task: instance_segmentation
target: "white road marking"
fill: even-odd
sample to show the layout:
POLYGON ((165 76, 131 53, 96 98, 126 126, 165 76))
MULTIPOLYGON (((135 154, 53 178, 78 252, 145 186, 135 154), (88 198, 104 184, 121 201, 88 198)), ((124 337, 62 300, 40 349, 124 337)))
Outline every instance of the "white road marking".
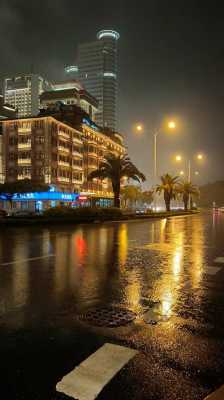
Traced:
POLYGON ((57 391, 61 392, 76 399, 83 400, 94 400, 104 387, 126 363, 137 354, 137 351, 129 348, 117 345, 106 343, 99 349, 85 360, 71 372, 65 376, 63 378, 56 386, 57 391))
POLYGON ((223 263, 224 265, 224 257, 217 257, 214 261, 214 262, 219 263, 223 263))
POLYGON ((222 269, 219 267, 208 266, 204 267, 204 270, 203 270, 205 274, 211 275, 215 275, 222 269))
POLYGON ((1 266, 5 266, 19 263, 29 261, 33 261, 45 258, 53 257, 56 255, 52 254, 47 254, 49 255, 44 255, 42 256, 29 258, 23 259, 18 259, 10 262, 2 263, 0 264, 1 266))
POLYGON ((204 400, 223 400, 224 398, 224 385, 219 388, 219 389, 207 396, 204 400))

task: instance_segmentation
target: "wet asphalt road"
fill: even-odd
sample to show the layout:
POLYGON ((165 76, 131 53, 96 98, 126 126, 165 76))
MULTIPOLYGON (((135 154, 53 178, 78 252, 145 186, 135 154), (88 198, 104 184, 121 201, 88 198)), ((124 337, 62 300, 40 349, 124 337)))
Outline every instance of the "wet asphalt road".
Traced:
POLYGON ((202 400, 210 392, 224 383, 224 264, 214 263, 216 257, 224 256, 224 214, 203 213, 198 215, 165 219, 89 225, 27 228, 9 228, 1 232, 0 251, 0 372, 1 394, 4 399, 46 400, 60 398, 55 391, 56 383, 67 373, 107 342, 124 345, 138 350, 138 354, 123 368, 103 390, 99 396, 98 400, 202 400), (116 328, 95 327, 79 321, 77 315, 99 305, 117 307, 135 312, 137 317, 132 323, 116 328), (156 316, 148 320, 144 317, 150 309, 156 316), (220 267, 215 275, 209 267, 220 267))

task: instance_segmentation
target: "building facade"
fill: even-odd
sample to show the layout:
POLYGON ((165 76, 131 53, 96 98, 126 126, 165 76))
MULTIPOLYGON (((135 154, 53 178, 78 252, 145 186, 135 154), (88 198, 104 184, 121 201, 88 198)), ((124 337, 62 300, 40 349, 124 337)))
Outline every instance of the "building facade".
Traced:
POLYGON ((116 131, 117 127, 117 111, 118 89, 118 52, 117 43, 120 36, 116 31, 108 30, 105 30, 98 32, 96 41, 79 45, 78 52, 78 57, 79 79, 80 81, 90 94, 97 98, 99 105, 98 113, 96 115, 96 123, 100 126, 109 128, 113 131, 116 131))
POLYGON ((40 96, 40 100, 41 108, 46 109, 50 107, 56 103, 59 102, 66 105, 77 105, 88 114, 93 121, 95 121, 95 117, 98 110, 98 100, 91 95, 85 90, 83 88, 77 81, 71 80, 73 81, 68 81, 56 83, 52 84, 52 89, 54 90, 43 92, 40 96))
POLYGON ((17 117, 17 113, 15 109, 15 108, 8 104, 4 103, 4 99, 3 95, 0 95, 0 120, 2 119, 11 118, 15 118, 17 117))
POLYGON ((3 134, 3 172, 5 177, 5 181, 12 182, 19 179, 30 179, 44 182, 55 186, 60 191, 73 193, 74 192, 83 193, 87 196, 95 198, 112 198, 113 196, 110 182, 106 180, 103 181, 96 179, 90 183, 87 178, 90 172, 97 168, 107 152, 113 152, 121 155, 125 153, 125 149, 122 137, 118 134, 112 138, 96 130, 95 124, 91 125, 84 120, 80 125, 78 129, 60 121, 52 116, 44 116, 42 117, 7 120, 1 122, 3 134))
POLYGON ((45 91, 51 87, 50 83, 40 76, 36 74, 24 74, 17 76, 6 78, 3 85, 3 91, 4 99, 5 103, 9 104, 16 109, 18 113, 18 117, 36 116, 39 112, 40 104, 40 94, 45 91))
MULTIPOLYGON (((16 110, 10 105, 4 103, 4 99, 3 95, 0 95, 0 120, 3 120, 11 118, 16 118, 17 116, 16 110)), ((3 164, 3 142, 2 127, 0 124, 0 183, 4 183, 3 164)))

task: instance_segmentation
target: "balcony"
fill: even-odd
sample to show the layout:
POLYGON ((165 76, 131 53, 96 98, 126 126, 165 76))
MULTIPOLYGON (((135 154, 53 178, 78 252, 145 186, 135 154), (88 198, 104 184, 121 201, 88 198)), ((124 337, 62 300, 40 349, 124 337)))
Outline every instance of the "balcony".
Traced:
POLYGON ((64 177, 59 177, 56 179, 60 182, 70 183, 70 178, 64 177))
POLYGON ((88 152, 88 156, 98 157, 98 154, 95 152, 88 152))
POLYGON ((19 150, 22 149, 20 150, 27 149, 31 149, 31 142, 27 142, 29 143, 18 143, 18 148, 19 150))
POLYGON ((58 150, 64 152, 69 153, 70 151, 71 150, 67 148, 62 146, 58 146, 58 150))
POLYGON ((81 153, 77 151, 72 151, 72 155, 75 156, 82 158, 83 158, 83 153, 81 153))
POLYGON ((27 179, 31 179, 31 174, 25 174, 23 175, 17 175, 17 179, 20 180, 27 179))
POLYGON ((58 165, 68 167, 70 167, 70 163, 69 162, 59 161, 58 160, 58 165))
POLYGON ((83 144, 83 140, 82 142, 81 137, 80 139, 75 137, 72 138, 74 143, 81 144, 83 144))
POLYGON ((98 145, 98 143, 96 139, 89 138, 86 139, 89 145, 90 144, 98 145))
POLYGON ((23 128, 19 127, 18 130, 18 134, 31 133, 31 126, 29 127, 23 128))
POLYGON ((30 165, 31 163, 31 158, 24 159, 20 158, 18 158, 18 165, 30 165))
POLYGON ((76 179, 72 179, 72 183, 80 185, 83 183, 83 179, 79 180, 76 179))
POLYGON ((71 138, 70 134, 64 132, 60 130, 59 129, 58 135, 63 137, 69 139, 71 138))
POLYGON ((78 170, 79 171, 83 171, 83 166, 79 166, 74 164, 73 166, 72 164, 72 168, 78 170))

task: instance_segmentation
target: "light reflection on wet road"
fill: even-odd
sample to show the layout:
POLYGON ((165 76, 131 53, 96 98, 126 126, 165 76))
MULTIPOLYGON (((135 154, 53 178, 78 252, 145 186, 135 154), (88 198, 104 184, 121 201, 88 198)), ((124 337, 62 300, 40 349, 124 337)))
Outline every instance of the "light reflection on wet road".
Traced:
MULTIPOLYGON (((70 335, 74 327, 73 315, 97 304, 118 305, 136 312, 140 316, 133 328, 120 329, 109 333, 110 341, 123 341, 130 346, 140 349, 144 348, 144 354, 134 363, 124 379, 134 380, 136 388, 130 389, 120 397, 116 394, 116 398, 151 399, 202 399, 210 389, 222 383, 221 375, 224 371, 220 355, 223 351, 224 315, 223 311, 224 303, 224 266, 217 275, 211 276, 205 273, 206 267, 214 265, 214 259, 218 256, 224 256, 223 236, 224 232, 224 215, 201 214, 193 216, 147 221, 84 225, 73 227, 30 228, 8 229, 1 234, 0 255, 0 323, 3 331, 12 336, 34 328, 35 341, 39 339, 36 330, 50 326, 54 330, 65 325, 70 335), (140 318, 150 303, 155 305, 155 309, 165 320, 154 326, 145 324, 140 318), (144 383, 140 396, 137 388, 142 379, 144 383), (140 369, 146 372, 139 379, 140 369)), ((115 379, 100 398, 109 400, 113 398, 118 383, 115 379)), ((109 335, 108 331, 97 332, 97 338, 109 335)), ((95 343, 93 337, 89 343, 95 343)), ((83 330, 89 332, 87 327, 83 330)))

